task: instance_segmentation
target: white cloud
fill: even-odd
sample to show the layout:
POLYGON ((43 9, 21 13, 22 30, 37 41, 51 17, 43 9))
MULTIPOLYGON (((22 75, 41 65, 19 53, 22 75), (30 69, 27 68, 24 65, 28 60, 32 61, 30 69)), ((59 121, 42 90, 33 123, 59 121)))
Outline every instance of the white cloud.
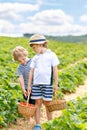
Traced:
POLYGON ((39 9, 39 4, 31 5, 31 4, 17 3, 0 3, 0 12, 10 11, 17 12, 23 12, 30 11, 34 11, 39 9))
POLYGON ((87 32, 87 26, 83 27, 85 26, 78 25, 73 22, 75 22, 73 18, 74 17, 72 17, 64 12, 65 11, 59 10, 46 10, 41 12, 40 12, 36 14, 32 17, 28 17, 28 18, 30 21, 25 23, 21 23, 19 27, 21 28, 19 29, 23 32, 21 33, 42 33, 48 35, 79 35, 86 34, 87 32))
POLYGON ((87 22, 87 15, 84 15, 80 16, 80 21, 85 22, 87 22))
POLYGON ((0 32, 3 33, 13 33, 15 28, 14 25, 9 22, 5 20, 0 20, 0 32))
POLYGON ((70 16, 66 14, 61 10, 46 10, 44 11, 43 11, 39 13, 38 13, 34 16, 30 18, 27 19, 30 19, 33 23, 37 24, 41 24, 50 25, 48 24, 52 25, 56 25, 54 24, 59 25, 70 23, 74 22, 73 21, 73 18, 70 16))
POLYGON ((39 33, 49 35, 55 35, 53 36, 60 35, 79 35, 86 34, 87 32, 87 26, 85 27, 79 26, 81 25, 69 24, 64 25, 56 26, 58 25, 53 26, 49 25, 45 26, 47 25, 36 25, 32 23, 22 23, 19 27, 21 32, 24 34, 25 33, 39 33))
POLYGON ((23 20, 24 18, 24 14, 22 13, 26 13, 24 12, 28 13, 32 11, 38 11, 39 9, 39 7, 41 3, 38 1, 37 3, 33 5, 34 4, 30 4, 18 3, 0 3, 0 19, 3 19, 1 20, 5 19, 9 21, 13 20, 13 22, 18 20, 19 21, 23 20))
MULTIPOLYGON (((74 18, 71 16, 67 14, 62 10, 56 9, 57 10, 52 10, 38 11, 41 5, 43 4, 41 0, 37 0, 35 5, 27 4, 20 3, 22 4, 16 3, 1 3, 0 6, 0 35, 9 34, 15 34, 19 35, 26 33, 40 33, 48 35, 76 35, 87 34, 87 26, 82 26, 75 24, 74 18), (26 12, 29 13, 29 11, 37 11, 31 16, 33 17, 29 16, 28 17, 24 15, 26 12)), ((81 16, 80 19, 82 21, 86 21, 87 16, 81 16)))
POLYGON ((22 20, 22 16, 18 14, 14 13, 16 12, 10 11, 3 11, 0 15, 0 19, 9 20, 7 21, 15 20, 13 21, 20 20, 18 21, 22 20))
POLYGON ((87 26, 85 26, 85 27, 80 25, 74 24, 69 24, 71 25, 68 24, 68 25, 61 28, 65 30, 61 33, 65 33, 65 35, 80 35, 87 34, 87 26))

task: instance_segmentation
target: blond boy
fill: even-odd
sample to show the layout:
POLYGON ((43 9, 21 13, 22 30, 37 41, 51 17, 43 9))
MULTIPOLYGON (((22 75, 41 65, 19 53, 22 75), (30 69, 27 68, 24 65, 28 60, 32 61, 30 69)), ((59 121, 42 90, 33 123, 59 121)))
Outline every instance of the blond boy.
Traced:
MULTIPOLYGON (((22 90, 24 99, 27 100, 28 94, 27 90, 28 88, 28 78, 30 70, 30 67, 31 59, 28 58, 28 51, 24 48, 22 46, 18 46, 14 48, 13 51, 13 57, 16 62, 17 60, 19 64, 17 69, 18 77, 19 82, 22 90)), ((31 93, 30 96, 29 103, 34 104, 35 104, 35 100, 31 99, 31 93)))

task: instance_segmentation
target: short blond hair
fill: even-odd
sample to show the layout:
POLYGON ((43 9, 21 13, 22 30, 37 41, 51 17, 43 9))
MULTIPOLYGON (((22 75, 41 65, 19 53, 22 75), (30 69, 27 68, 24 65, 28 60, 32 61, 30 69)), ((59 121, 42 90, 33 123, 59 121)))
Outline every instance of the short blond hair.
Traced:
POLYGON ((13 54, 12 52, 14 60, 17 61, 18 61, 19 57, 23 57, 23 56, 27 57, 28 55, 28 51, 24 48, 22 46, 18 46, 13 49, 13 54))

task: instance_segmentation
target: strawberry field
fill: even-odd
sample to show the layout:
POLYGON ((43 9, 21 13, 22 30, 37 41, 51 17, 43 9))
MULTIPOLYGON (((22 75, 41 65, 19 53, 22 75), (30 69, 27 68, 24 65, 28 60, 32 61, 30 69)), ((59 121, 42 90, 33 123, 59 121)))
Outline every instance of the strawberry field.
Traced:
POLYGON ((68 130, 87 130, 87 94, 82 98, 78 98, 78 99, 74 101, 75 100, 68 102, 67 107, 67 109, 63 110, 63 113, 61 117, 53 119, 52 121, 47 122, 42 125, 43 126, 43 130, 65 130, 63 129, 68 130))
MULTIPOLYGON (((19 45, 23 46, 24 47, 28 50, 29 54, 29 57, 32 57, 34 54, 28 44, 29 39, 25 38, 16 38, 4 37, 0 37, 0 85, 0 126, 1 128, 6 127, 10 123, 14 123, 20 115, 18 113, 17 109, 17 105, 18 101, 23 100, 22 97, 22 93, 20 87, 20 85, 18 83, 16 73, 16 68, 18 64, 18 63, 13 61, 12 56, 12 52, 13 48, 19 45)), ((60 61, 59 70, 59 90, 57 94, 59 98, 68 92, 69 93, 75 92, 76 88, 80 85, 85 83, 84 82, 87 77, 87 60, 83 60, 87 58, 87 44, 81 43, 76 43, 78 44, 72 43, 66 43, 55 41, 50 41, 49 39, 49 42, 48 47, 56 53, 60 61)), ((87 126, 87 104, 86 106, 87 99, 87 95, 85 95, 85 97, 81 99, 76 100, 78 101, 69 102, 67 106, 67 109, 63 111, 63 116, 57 119, 55 119, 51 122, 47 122, 46 124, 43 124, 43 129, 48 130, 63 130, 64 126, 66 129, 67 130, 86 130, 87 126), (62 126, 60 125, 63 124, 62 126), (81 105, 82 103, 82 107, 81 105)))

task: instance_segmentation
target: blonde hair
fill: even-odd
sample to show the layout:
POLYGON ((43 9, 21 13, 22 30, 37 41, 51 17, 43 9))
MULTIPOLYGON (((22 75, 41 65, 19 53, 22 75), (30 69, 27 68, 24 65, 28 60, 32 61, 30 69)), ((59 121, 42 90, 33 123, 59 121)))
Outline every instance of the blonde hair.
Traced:
POLYGON ((19 57, 23 57, 23 56, 27 57, 28 55, 28 51, 24 48, 22 46, 18 46, 13 49, 13 54, 12 52, 14 60, 17 61, 18 61, 19 57))

